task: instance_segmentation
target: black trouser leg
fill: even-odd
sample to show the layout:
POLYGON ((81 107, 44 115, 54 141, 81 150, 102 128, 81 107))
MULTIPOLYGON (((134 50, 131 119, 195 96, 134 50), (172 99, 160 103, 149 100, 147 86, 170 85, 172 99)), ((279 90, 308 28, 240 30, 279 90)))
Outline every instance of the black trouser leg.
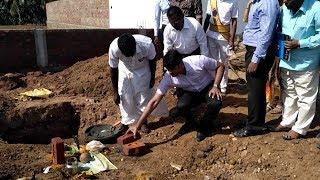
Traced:
POLYGON ((186 123, 193 123, 195 121, 194 118, 194 117, 191 111, 192 105, 191 107, 193 97, 192 94, 192 93, 184 91, 178 98, 177 107, 179 115, 183 116, 186 120, 186 123))
MULTIPOLYGON (((270 69, 272 65, 273 59, 274 61, 274 56, 270 55, 272 54, 272 50, 268 50, 268 54, 266 58, 260 61, 257 70, 254 74, 246 74, 248 91, 248 118, 247 127, 255 130, 259 130, 263 127, 265 122, 266 108, 266 92, 265 94, 266 86, 267 76, 270 69)), ((246 47, 247 50, 245 58, 246 64, 246 68, 247 68, 251 61, 253 54, 255 50, 255 47, 247 46, 246 47)))
POLYGON ((201 121, 200 122, 200 130, 205 133, 210 133, 216 126, 217 128, 217 117, 221 108, 222 108, 222 101, 218 100, 214 98, 209 97, 207 93, 206 98, 206 108, 207 108, 201 121))

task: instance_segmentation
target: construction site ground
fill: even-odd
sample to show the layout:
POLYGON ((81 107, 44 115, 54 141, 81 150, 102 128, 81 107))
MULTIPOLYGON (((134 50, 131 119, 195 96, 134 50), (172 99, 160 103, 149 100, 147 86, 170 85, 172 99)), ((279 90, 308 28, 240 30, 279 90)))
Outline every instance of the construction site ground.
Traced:
MULTIPOLYGON (((223 107, 219 116, 220 128, 210 137, 201 142, 195 140, 196 132, 194 131, 177 138, 175 135, 184 122, 184 118, 154 118, 150 120, 149 125, 152 131, 148 134, 142 134, 142 139, 151 150, 138 157, 124 156, 116 144, 107 144, 109 151, 105 156, 119 169, 100 173, 96 177, 102 179, 145 179, 149 178, 162 179, 314 179, 320 178, 320 151, 316 146, 320 141, 316 136, 319 132, 319 110, 306 138, 289 141, 282 140, 282 132, 274 132, 256 136, 243 138, 236 138, 231 135, 232 131, 247 118, 247 91, 246 86, 231 70, 229 74, 230 80, 227 94, 223 101, 223 107), (174 168, 170 164, 182 165, 181 171, 174 168)), ((111 81, 108 69, 108 55, 98 57, 79 62, 69 67, 57 67, 44 71, 27 70, 17 73, 1 74, 0 85, 0 129, 4 138, 0 142, 0 179, 13 179, 35 175, 36 179, 64 179, 69 178, 62 171, 54 170, 47 174, 43 174, 43 169, 51 164, 51 146, 48 140, 51 133, 64 134, 67 142, 72 142, 72 134, 78 133, 83 144, 84 129, 96 124, 112 124, 120 120, 119 108, 113 102, 111 81), (54 92, 53 96, 46 99, 40 99, 24 101, 19 98, 19 93, 34 89, 36 88, 46 88, 54 92)), ((240 77, 245 78, 242 53, 232 63, 240 77)), ((280 114, 275 115, 267 114, 268 124, 276 125, 281 119, 280 114)), ((169 92, 165 98, 170 110, 175 106, 176 98, 169 92)), ((163 75, 160 60, 158 64, 157 79, 157 84, 163 75)))

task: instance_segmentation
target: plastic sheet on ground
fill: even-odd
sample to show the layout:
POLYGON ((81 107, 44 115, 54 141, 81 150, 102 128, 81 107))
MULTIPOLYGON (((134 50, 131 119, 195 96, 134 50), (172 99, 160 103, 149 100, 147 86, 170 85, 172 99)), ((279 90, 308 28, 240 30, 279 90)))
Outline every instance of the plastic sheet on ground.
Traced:
POLYGON ((50 97, 53 93, 53 92, 47 89, 43 88, 38 88, 40 89, 36 89, 29 91, 21 93, 20 94, 21 97, 30 98, 46 98, 50 97))
POLYGON ((99 153, 90 153, 94 160, 89 162, 90 163, 84 163, 86 164, 79 163, 80 168, 85 169, 85 172, 83 172, 87 175, 92 175, 97 174, 100 172, 102 172, 108 170, 115 170, 118 168, 110 162, 103 154, 99 153))

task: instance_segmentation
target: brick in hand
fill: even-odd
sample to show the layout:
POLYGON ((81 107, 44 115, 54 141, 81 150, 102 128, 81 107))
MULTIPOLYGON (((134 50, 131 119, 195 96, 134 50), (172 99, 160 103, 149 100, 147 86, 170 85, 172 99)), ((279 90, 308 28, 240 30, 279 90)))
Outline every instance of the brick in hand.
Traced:
POLYGON ((140 134, 138 133, 136 134, 136 138, 135 138, 133 133, 131 132, 126 134, 125 134, 117 138, 117 143, 121 145, 122 145, 126 144, 131 143, 141 138, 140 134))

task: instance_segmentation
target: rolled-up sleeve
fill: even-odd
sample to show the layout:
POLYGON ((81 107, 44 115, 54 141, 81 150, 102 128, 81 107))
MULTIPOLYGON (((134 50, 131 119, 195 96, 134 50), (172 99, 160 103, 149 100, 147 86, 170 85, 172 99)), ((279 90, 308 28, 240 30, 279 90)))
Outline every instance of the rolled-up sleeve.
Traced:
POLYGON ((258 40, 255 52, 254 53, 251 61, 255 63, 259 63, 260 60, 265 58, 266 56, 267 50, 271 43, 274 30, 277 19, 277 14, 278 16, 279 11, 278 7, 273 4, 275 3, 269 3, 265 2, 261 8, 261 12, 260 10, 259 15, 260 22, 259 20, 260 31, 257 35, 257 40, 258 40))
POLYGON ((315 13, 314 17, 315 17, 314 25, 315 23, 315 35, 309 37, 304 39, 299 40, 300 48, 314 48, 320 46, 320 10, 319 10, 315 13))
POLYGON ((170 75, 167 73, 166 73, 163 78, 160 82, 158 87, 156 91, 156 93, 160 94, 161 95, 165 95, 168 90, 169 90, 172 85, 170 75))

